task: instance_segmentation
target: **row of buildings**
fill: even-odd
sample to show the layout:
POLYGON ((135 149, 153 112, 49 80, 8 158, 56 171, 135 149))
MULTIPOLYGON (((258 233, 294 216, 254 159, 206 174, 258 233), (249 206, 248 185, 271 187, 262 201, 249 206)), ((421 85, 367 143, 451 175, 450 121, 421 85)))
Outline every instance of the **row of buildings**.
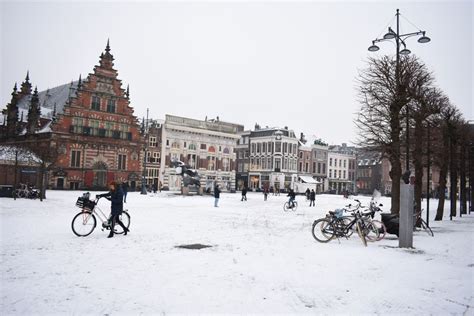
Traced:
MULTIPOLYGON (((181 190, 181 177, 171 165, 172 160, 180 160, 199 172, 201 179, 201 187, 211 188, 217 183, 224 191, 233 191, 247 187, 253 190, 267 189, 282 190, 289 189, 296 176, 302 179, 312 178, 317 184, 317 191, 339 193, 344 191, 371 190, 376 188, 386 193, 389 188, 389 181, 378 174, 385 171, 370 172, 366 171, 384 163, 381 159, 372 159, 370 164, 359 156, 356 148, 345 145, 331 146, 319 140, 307 142, 302 134, 298 138, 290 128, 260 127, 257 123, 253 130, 245 130, 243 125, 221 121, 220 118, 199 120, 166 114, 165 120, 144 119, 138 120, 130 103, 129 87, 124 88, 113 63, 114 59, 108 42, 105 51, 100 55, 99 63, 87 77, 40 92, 32 86, 28 73, 19 90, 15 84, 10 102, 3 111, 3 121, 0 125, 0 144, 3 148, 20 145, 28 148, 43 162, 42 167, 47 169, 46 186, 55 189, 103 189, 109 181, 128 182, 132 189, 138 189, 143 182, 172 190, 181 190)), ((5 172, 0 178, 0 184, 10 184, 23 180, 22 168, 14 167, 11 159, 0 159, 0 164, 5 172)))

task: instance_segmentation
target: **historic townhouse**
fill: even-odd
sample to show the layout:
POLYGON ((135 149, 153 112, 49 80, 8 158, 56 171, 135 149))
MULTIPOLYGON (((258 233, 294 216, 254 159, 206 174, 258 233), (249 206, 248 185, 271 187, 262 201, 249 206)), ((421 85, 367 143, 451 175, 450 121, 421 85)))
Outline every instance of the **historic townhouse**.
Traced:
POLYGON ((235 148, 240 137, 239 132, 243 131, 244 127, 242 125, 219 121, 219 118, 204 121, 189 118, 167 115, 162 130, 162 144, 161 165, 163 170, 160 176, 163 187, 172 190, 181 190, 181 176, 176 174, 175 169, 171 165, 172 160, 178 160, 188 164, 192 168, 197 170, 200 176, 201 187, 206 190, 212 190, 215 184, 219 184, 222 191, 231 191, 235 190, 236 177, 236 159, 235 148))
POLYGON ((249 183, 249 156, 250 146, 249 148, 250 142, 250 131, 243 131, 239 133, 240 137, 237 142, 236 151, 236 165, 237 163, 236 178, 237 183, 236 185, 236 189, 241 190, 245 187, 248 187, 249 183))
POLYGON ((322 184, 317 186, 318 193, 326 192, 328 188, 327 170, 326 172, 328 157, 328 145, 320 140, 315 140, 311 146, 311 173, 314 179, 315 179, 322 184))
POLYGON ((113 59, 108 41, 105 52, 100 55, 99 63, 85 80, 80 80, 40 92, 32 90, 28 74, 18 93, 14 88, 11 101, 7 108, 7 127, 2 129, 2 143, 27 145, 38 152, 40 157, 46 154, 49 167, 49 187, 60 189, 64 188, 77 189, 105 188, 108 181, 129 182, 132 188, 137 186, 140 175, 140 154, 142 142, 137 121, 130 104, 128 87, 124 89, 116 71, 113 67, 113 59))
POLYGON ((278 128, 261 128, 256 124, 255 130, 250 132, 249 141, 249 168, 248 185, 250 189, 254 190, 266 188, 272 188, 275 190, 286 190, 291 187, 292 176, 297 173, 298 151, 298 141, 293 132, 286 127, 282 129, 278 128))
POLYGON ((337 145, 333 146, 329 146, 328 155, 328 172, 329 190, 335 193, 340 194, 347 190, 350 192, 356 192, 357 189, 356 184, 357 154, 355 148, 349 147, 345 144, 341 146, 337 145))

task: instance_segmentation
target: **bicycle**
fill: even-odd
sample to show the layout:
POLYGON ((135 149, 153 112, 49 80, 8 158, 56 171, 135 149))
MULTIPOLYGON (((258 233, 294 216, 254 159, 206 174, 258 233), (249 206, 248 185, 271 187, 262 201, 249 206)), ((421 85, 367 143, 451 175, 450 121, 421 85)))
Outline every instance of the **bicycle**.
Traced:
POLYGON ((296 200, 295 200, 291 202, 293 203, 292 204, 291 206, 289 201, 285 202, 284 206, 283 208, 285 212, 290 211, 288 210, 296 211, 296 210, 298 206, 298 204, 296 200))
POLYGON ((350 204, 343 209, 339 209, 335 211, 331 211, 323 218, 314 221, 312 227, 312 235, 318 242, 325 243, 330 241, 335 237, 344 237, 348 238, 353 234, 354 226, 364 246, 367 246, 367 231, 370 229, 376 229, 374 226, 370 227, 364 222, 362 214, 359 209, 360 207, 360 201, 355 200, 359 204, 354 210, 350 210, 351 206, 350 204), (344 217, 343 215, 345 211, 350 211, 354 218, 344 217))
POLYGON ((415 231, 417 227, 417 223, 420 223, 421 228, 434 238, 434 234, 430 227, 429 227, 427 223, 421 216, 423 210, 414 214, 413 215, 413 228, 415 231))
MULTIPOLYGON (((102 223, 102 231, 111 229, 110 215, 108 216, 102 211, 98 205, 98 203, 101 197, 96 196, 95 200, 89 200, 90 194, 85 192, 83 196, 78 198, 75 205, 83 210, 74 216, 71 225, 72 230, 74 234, 80 237, 85 237, 91 234, 96 227, 97 223, 96 215, 102 223)), ((130 216, 126 208, 119 216, 119 218, 127 229, 130 227, 130 216)), ((116 224, 113 229, 115 234, 122 234, 125 232, 120 225, 116 224)))

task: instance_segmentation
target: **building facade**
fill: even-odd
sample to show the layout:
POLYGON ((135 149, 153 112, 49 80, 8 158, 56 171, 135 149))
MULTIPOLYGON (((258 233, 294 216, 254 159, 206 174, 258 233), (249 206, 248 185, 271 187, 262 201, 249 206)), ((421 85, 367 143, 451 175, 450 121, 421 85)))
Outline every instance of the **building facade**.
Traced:
POLYGON ((222 191, 231 191, 235 190, 236 180, 236 158, 235 149, 237 145, 237 141, 240 137, 239 133, 244 129, 242 125, 219 121, 219 118, 204 121, 171 115, 167 115, 162 129, 162 142, 161 165, 163 169, 160 175, 160 179, 165 189, 174 190, 181 190, 182 182, 181 176, 177 174, 175 170, 171 165, 172 160, 179 160, 190 166, 192 169, 196 169, 200 175, 201 187, 208 191, 213 190, 214 185, 218 184, 222 191))
POLYGON ((265 188, 277 190, 287 190, 290 188, 292 175, 297 174, 298 152, 298 140, 293 132, 286 127, 282 129, 278 128, 261 128, 257 124, 254 131, 250 131, 249 139, 248 178, 247 187, 252 190, 260 190, 265 188))
POLYGON ((129 91, 122 88, 122 84, 117 72, 113 67, 113 59, 108 41, 105 52, 100 55, 99 63, 85 80, 80 80, 40 92, 35 91, 32 95, 29 74, 23 83, 21 91, 12 93, 12 101, 7 107, 9 120, 7 130, 2 136, 2 142, 29 146, 40 157, 47 157, 46 161, 50 165, 48 187, 59 189, 105 189, 109 181, 128 182, 132 189, 136 187, 140 177, 140 157, 142 141, 137 120, 130 105, 129 91), (21 114, 18 122, 13 118, 21 114))
POLYGON ((240 133, 240 137, 237 142, 236 151, 236 189, 241 190, 245 187, 249 187, 249 174, 250 140, 250 131, 244 131, 240 133))
POLYGON ((327 169, 326 171, 328 160, 328 145, 321 142, 315 141, 311 146, 311 173, 314 179, 321 183, 317 188, 318 189, 318 193, 322 193, 327 191, 329 186, 328 184, 327 169))
POLYGON ((328 151, 328 173, 329 191, 332 193, 341 194, 346 191, 357 193, 356 181, 357 161, 357 154, 355 148, 349 147, 345 144, 341 146, 338 145, 334 146, 329 146, 328 151))

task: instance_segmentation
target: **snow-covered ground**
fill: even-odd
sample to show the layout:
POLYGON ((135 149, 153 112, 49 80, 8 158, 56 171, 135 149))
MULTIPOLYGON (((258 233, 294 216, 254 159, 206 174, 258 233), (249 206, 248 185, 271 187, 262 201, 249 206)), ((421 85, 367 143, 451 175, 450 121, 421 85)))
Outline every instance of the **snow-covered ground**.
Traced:
MULTIPOLYGON (((382 241, 364 247, 358 238, 334 240, 326 244, 316 243, 311 234, 311 223, 329 210, 344 206, 349 201, 340 196, 317 195, 316 207, 310 208, 303 197, 298 197, 299 207, 296 212, 283 213, 284 196, 272 196, 264 203, 262 194, 249 193, 247 202, 240 202, 240 194, 222 194, 219 208, 213 208, 213 198, 209 196, 182 197, 168 193, 144 196, 137 193, 129 193, 127 207, 132 217, 129 235, 106 239, 107 233, 97 228, 89 237, 76 237, 71 230, 71 219, 79 211, 74 204, 80 192, 48 191, 45 202, 0 198, 1 240, 0 271, 1 315, 91 314, 98 315, 187 313, 288 314, 302 313, 321 314, 467 314, 474 315, 474 214, 440 222, 430 222, 436 237, 431 237, 423 231, 414 234, 414 249, 399 249, 396 237, 392 235, 382 241), (198 250, 179 249, 174 246, 194 243, 210 244, 214 247, 198 250)), ((388 213, 390 200, 383 197, 384 208, 388 213)), ((433 214, 438 201, 433 200, 430 206, 433 214)), ((364 204, 368 204, 369 197, 360 197, 364 204)), ((107 200, 100 203, 107 210, 107 200)))

